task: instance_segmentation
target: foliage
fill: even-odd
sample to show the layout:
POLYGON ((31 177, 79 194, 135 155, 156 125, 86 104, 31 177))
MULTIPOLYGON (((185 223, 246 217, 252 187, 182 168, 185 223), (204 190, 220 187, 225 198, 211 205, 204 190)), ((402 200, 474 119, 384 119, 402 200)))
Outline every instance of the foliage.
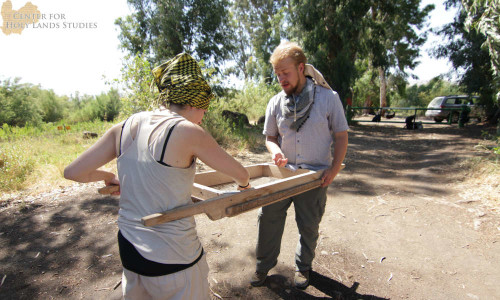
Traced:
POLYGON ((8 79, 4 80, 0 88, 0 106, 2 110, 0 113, 0 124, 7 124, 17 126, 23 126, 27 124, 38 124, 42 122, 42 112, 39 101, 40 93, 40 89, 30 84, 20 84, 20 78, 15 78, 14 80, 8 79))
POLYGON ((0 147, 0 191, 7 191, 13 189, 20 189, 26 178, 32 171, 34 167, 34 162, 29 156, 25 155, 26 151, 27 150, 16 145, 7 144, 0 147))
POLYGON ((419 49, 426 40, 426 33, 417 34, 416 29, 421 29, 430 11, 434 10, 434 5, 428 5, 421 9, 419 7, 421 1, 416 1, 394 0, 395 1, 372 1, 367 21, 368 25, 363 44, 365 52, 369 53, 373 68, 382 68, 385 72, 391 67, 395 68, 400 72, 404 74, 406 68, 414 69, 416 66, 416 60, 419 55, 419 49))
POLYGON ((247 82, 244 87, 243 90, 227 97, 222 97, 217 99, 211 103, 208 113, 204 117, 202 125, 216 140, 219 144, 227 150, 236 150, 240 151, 246 149, 253 151, 262 151, 264 148, 263 144, 262 125, 253 125, 260 117, 265 115, 267 103, 280 89, 279 85, 275 84, 268 85, 264 82, 259 83, 247 82), (250 126, 240 123, 235 124, 230 120, 225 119, 222 115, 223 109, 246 114, 251 124, 250 126))
POLYGON ((268 101, 281 90, 277 83, 273 84, 267 84, 264 82, 257 83, 251 82, 246 82, 242 90, 230 97, 223 98, 217 103, 217 107, 223 110, 225 109, 246 114, 250 120, 257 121, 259 117, 264 116, 268 101))
POLYGON ((395 100, 395 103, 399 104, 396 106, 404 106, 402 107, 411 106, 426 107, 432 99, 439 96, 452 95, 462 94, 464 92, 461 91, 459 86, 454 83, 444 80, 439 76, 434 78, 427 83, 419 85, 417 84, 413 85, 406 89, 406 97, 404 98, 395 100))
POLYGON ((132 55, 146 52, 151 63, 156 63, 174 56, 179 53, 184 52, 192 53, 195 58, 207 60, 217 65, 227 57, 227 53, 233 50, 233 46, 229 43, 228 22, 228 3, 224 0, 132 0, 128 0, 129 5, 133 8, 134 13, 124 18, 117 19, 114 23, 120 27, 120 38, 122 48, 132 55))
POLYGON ((404 75, 407 67, 411 69, 415 67, 415 61, 419 54, 419 46, 425 42, 425 36, 416 34, 415 29, 421 27, 430 10, 434 7, 428 6, 419 10, 420 1, 374 1, 369 0, 361 1, 347 0, 325 1, 302 1, 296 0, 290 12, 291 17, 292 29, 290 36, 303 42, 304 47, 312 64, 322 71, 325 78, 338 93, 343 100, 350 95, 355 79, 364 75, 356 73, 355 61, 360 57, 368 57, 372 68, 381 69, 385 79, 385 72, 391 67, 397 68, 398 72, 404 75))
MULTIPOLYGON (((374 99, 378 99, 379 86, 378 73, 374 69, 369 67, 369 60, 358 60, 356 63, 357 74, 363 74, 355 81, 353 89, 353 106, 362 107, 368 107, 372 105, 374 99)), ((379 106, 376 103, 375 106, 379 106)))
POLYGON ((288 14, 286 3, 288 1, 256 0, 235 0, 231 9, 233 17, 232 23, 233 40, 233 44, 238 45, 237 50, 238 54, 232 54, 232 58, 236 60, 238 68, 237 73, 243 73, 245 80, 264 81, 271 83, 274 79, 272 67, 268 61, 274 48, 279 45, 281 39, 286 37, 285 23, 285 19, 288 14))
POLYGON ((468 30, 474 30, 483 34, 486 38, 482 46, 488 49, 490 55, 492 68, 497 81, 497 87, 500 86, 498 82, 500 79, 500 23, 498 19, 500 15, 500 2, 496 0, 463 0, 462 3, 467 14, 467 17, 465 23, 465 28, 468 30))
POLYGON ((92 131, 101 136, 112 124, 107 122, 95 121, 75 124, 66 129, 67 125, 61 122, 55 123, 42 123, 37 126, 28 125, 23 127, 11 126, 4 124, 0 129, 0 192, 23 189, 29 186, 39 184, 45 180, 55 179, 62 184, 62 174, 64 167, 96 141, 92 139, 83 139, 82 131, 92 131), (55 174, 46 174, 49 170, 55 174))
POLYGON ((380 107, 388 106, 386 100, 388 83, 386 79, 390 70, 393 69, 392 79, 403 79, 407 77, 406 68, 413 69, 417 66, 416 60, 420 54, 420 48, 426 40, 426 33, 417 34, 416 29, 421 28, 430 11, 434 9, 434 5, 428 5, 421 10, 419 9, 420 1, 414 1, 397 0, 393 1, 373 1, 367 18, 368 22, 365 37, 361 38, 364 48, 363 52, 367 53, 371 63, 371 67, 378 70, 380 93, 380 107))
POLYGON ((64 118, 65 113, 67 104, 67 97, 60 97, 55 94, 52 90, 40 90, 40 106, 42 114, 42 118, 43 122, 56 122, 64 118))
POLYGON ((370 1, 342 0, 329 1, 317 0, 313 1, 295 0, 290 11, 290 18, 292 25, 290 36, 297 40, 302 42, 310 63, 323 73, 326 80, 339 94, 341 99, 345 99, 350 93, 351 86, 356 75, 355 70, 355 60, 361 45, 360 41, 367 24, 366 15, 370 8, 370 1))
MULTIPOLYGON (((494 101, 495 88, 493 75, 491 67, 491 59, 488 50, 481 47, 487 38, 481 33, 476 31, 467 31, 465 26, 466 14, 462 9, 459 14, 452 23, 445 25, 439 32, 442 36, 446 38, 447 42, 437 47, 434 51, 434 56, 449 59, 460 78, 459 83, 463 88, 464 92, 470 94, 475 93, 480 95, 480 102, 485 105, 490 115, 494 110, 494 101)), ((447 5, 458 5, 459 0, 449 0, 447 5)))
POLYGON ((126 116, 141 111, 151 110, 159 106, 155 99, 158 99, 157 89, 152 86, 153 77, 151 71, 153 67, 147 59, 147 55, 144 53, 140 53, 133 55, 126 55, 123 66, 121 70, 121 78, 113 80, 119 84, 124 88, 124 93, 121 98, 122 106, 122 111, 126 116))
POLYGON ((5 124, 22 127, 27 126, 38 126, 43 123, 52 122, 58 122, 65 119, 69 122, 89 121, 98 119, 103 120, 113 120, 118 116, 120 108, 120 102, 117 90, 111 90, 98 96, 80 96, 76 93, 75 97, 59 96, 55 94, 53 90, 45 90, 38 86, 26 83, 21 85, 19 77, 13 80, 9 79, 4 80, 0 86, 0 125, 5 124))
POLYGON ((221 112, 225 109, 225 103, 222 101, 215 101, 211 105, 202 122, 202 127, 210 133, 218 143, 220 145, 227 151, 231 152, 236 151, 238 152, 246 149, 252 151, 261 151, 263 147, 263 143, 262 126, 247 126, 241 123, 235 124, 223 117, 221 112))
POLYGON ((419 53, 419 47, 425 40, 425 35, 416 35, 415 29, 420 28, 433 5, 419 9, 420 0, 407 1, 349 0, 281 1, 262 0, 208 1, 196 0, 188 1, 128 0, 135 12, 130 16, 116 20, 116 24, 120 27, 122 47, 132 55, 142 53, 143 57, 151 62, 158 62, 183 51, 193 53, 196 58, 203 59, 218 72, 220 66, 224 66, 227 74, 236 74, 248 81, 272 83, 274 79, 272 67, 269 62, 270 55, 282 39, 296 40, 302 45, 311 63, 324 74, 326 79, 343 99, 351 94, 351 89, 357 76, 355 62, 360 56, 369 57, 373 68, 382 68, 384 73, 392 67, 398 70, 393 78, 400 88, 399 79, 406 77, 406 68, 415 68, 415 60, 419 53), (229 59, 233 62, 230 66, 224 63, 229 59), (204 16, 199 15, 199 10, 204 11, 204 16))

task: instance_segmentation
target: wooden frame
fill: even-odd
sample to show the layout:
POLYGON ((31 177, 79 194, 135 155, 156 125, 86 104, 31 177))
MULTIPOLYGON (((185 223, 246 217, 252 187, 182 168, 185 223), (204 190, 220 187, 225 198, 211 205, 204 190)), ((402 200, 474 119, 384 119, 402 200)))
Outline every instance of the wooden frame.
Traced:
POLYGON ((212 186, 234 182, 229 176, 217 171, 209 171, 195 174, 195 182, 192 189, 192 199, 194 203, 176 208, 162 213, 158 213, 143 217, 141 222, 146 226, 152 226, 163 223, 202 213, 204 213, 212 220, 217 220, 224 217, 232 217, 256 208, 270 204, 310 190, 321 186, 321 176, 324 171, 312 171, 304 169, 299 169, 296 171, 292 171, 286 168, 281 168, 271 164, 259 164, 244 167, 249 171, 251 179, 261 177, 271 177, 278 178, 278 180, 253 187, 247 190, 231 192, 223 191, 212 188, 212 186))

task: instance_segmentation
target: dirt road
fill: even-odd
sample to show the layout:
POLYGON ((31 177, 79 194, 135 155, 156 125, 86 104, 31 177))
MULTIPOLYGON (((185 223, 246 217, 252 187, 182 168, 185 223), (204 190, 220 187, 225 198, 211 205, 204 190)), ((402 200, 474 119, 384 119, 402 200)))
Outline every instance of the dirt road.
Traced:
MULTIPOLYGON (((320 227, 320 237, 310 286, 303 292, 292 287, 294 252, 298 237, 292 206, 289 211, 278 264, 270 273, 265 287, 253 288, 247 282, 254 270, 257 210, 233 218, 211 221, 204 215, 197 216, 198 232, 207 253, 211 271, 209 275, 213 299, 500 299, 500 215, 498 208, 489 206, 472 192, 478 186, 464 189, 462 163, 468 157, 483 155, 474 147, 480 142, 482 128, 473 125, 463 129, 446 126, 427 126, 422 130, 412 131, 393 126, 373 124, 351 127, 346 167, 329 188, 326 212, 320 227)), ((117 198, 98 196, 95 185, 73 185, 35 196, 12 196, 0 204, 0 299, 119 299, 121 271, 116 241, 117 198)), ((245 165, 269 160, 266 153, 237 156, 245 165)))

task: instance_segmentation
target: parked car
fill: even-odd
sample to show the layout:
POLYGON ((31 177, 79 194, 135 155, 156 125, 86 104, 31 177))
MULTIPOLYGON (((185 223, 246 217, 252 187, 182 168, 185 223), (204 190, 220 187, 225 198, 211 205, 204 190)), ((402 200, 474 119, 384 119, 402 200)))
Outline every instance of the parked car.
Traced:
POLYGON ((433 118, 435 122, 441 122, 444 120, 449 118, 451 113, 451 119, 452 123, 458 122, 462 106, 463 104, 467 105, 469 111, 467 117, 465 121, 468 122, 472 118, 476 118, 480 122, 482 117, 484 114, 484 106, 478 104, 477 101, 479 98, 478 96, 456 95, 451 95, 447 96, 442 96, 434 98, 429 104, 427 108, 434 108, 431 110, 427 110, 424 116, 433 118), (457 110, 440 110, 443 108, 454 108, 457 110))

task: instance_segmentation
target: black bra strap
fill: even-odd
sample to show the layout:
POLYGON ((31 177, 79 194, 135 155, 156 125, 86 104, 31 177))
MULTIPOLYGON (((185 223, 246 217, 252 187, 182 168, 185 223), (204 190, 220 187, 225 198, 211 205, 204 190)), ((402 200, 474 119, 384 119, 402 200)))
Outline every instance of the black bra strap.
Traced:
POLYGON ((129 118, 127 118, 122 125, 121 129, 120 138, 119 151, 119 155, 121 155, 122 151, 122 138, 123 132, 125 125, 129 118))
POLYGON ((158 162, 163 163, 163 161, 165 153, 166 147, 172 132, 174 128, 178 123, 175 123, 170 129, 168 133, 164 144, 163 147, 162 153, 160 158, 158 162))

